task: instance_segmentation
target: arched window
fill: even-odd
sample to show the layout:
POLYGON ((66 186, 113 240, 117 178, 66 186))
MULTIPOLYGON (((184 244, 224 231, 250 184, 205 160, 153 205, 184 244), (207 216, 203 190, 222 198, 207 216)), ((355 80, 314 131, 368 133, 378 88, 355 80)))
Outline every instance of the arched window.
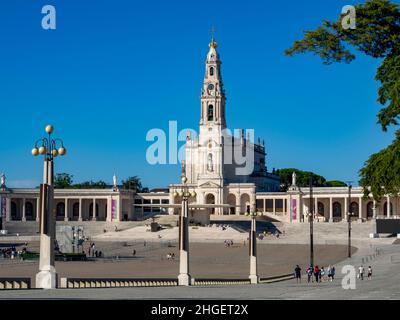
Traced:
POLYGON ((12 220, 16 220, 17 218, 17 206, 15 202, 13 200, 11 203, 11 216, 12 220))
POLYGON ((28 220, 32 220, 33 218, 33 204, 30 202, 26 202, 25 205, 25 215, 28 220))
POLYGON ((73 208, 73 217, 79 217, 79 213, 80 207, 79 203, 74 203, 73 208))
POLYGON ((342 214, 342 210, 341 205, 339 202, 334 202, 333 205, 333 217, 336 218, 341 218, 342 214))
POLYGON ((210 76, 213 76, 214 74, 214 68, 212 67, 210 67, 210 76))
POLYGON ((214 109, 213 105, 209 105, 208 108, 208 121, 213 121, 214 117, 214 109))
POLYGON ((56 207, 56 216, 59 217, 64 217, 65 215, 65 204, 63 202, 59 202, 56 207))
POLYGON ((318 209, 318 214, 322 216, 324 216, 324 204, 322 202, 318 202, 318 207, 317 211, 318 209))

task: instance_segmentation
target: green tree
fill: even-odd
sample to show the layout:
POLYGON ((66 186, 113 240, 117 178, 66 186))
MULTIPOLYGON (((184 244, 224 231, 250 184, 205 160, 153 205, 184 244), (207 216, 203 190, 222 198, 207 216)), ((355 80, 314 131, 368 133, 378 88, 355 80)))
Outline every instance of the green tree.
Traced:
MULTIPOLYGON (((320 57, 325 65, 335 62, 344 62, 349 63, 355 59, 356 55, 350 51, 351 46, 357 51, 371 57, 381 59, 383 63, 377 68, 376 78, 380 83, 378 94, 378 101, 383 107, 377 115, 378 121, 383 131, 387 131, 389 125, 398 126, 400 115, 400 16, 399 5, 387 0, 369 0, 362 4, 355 6, 356 12, 356 29, 347 29, 342 27, 343 14, 337 21, 324 21, 320 27, 312 31, 305 31, 304 38, 294 42, 293 46, 284 52, 290 56, 299 53, 310 52, 320 57)), ((368 196, 370 190, 377 201, 385 194, 397 192, 400 186, 398 178, 393 180, 388 177, 397 177, 399 173, 400 161, 399 153, 394 153, 400 143, 400 133, 397 131, 395 140, 390 146, 371 156, 360 171, 360 183, 364 188, 364 195, 368 196)))
POLYGON ((81 183, 75 184, 72 187, 76 189, 105 189, 109 187, 104 181, 100 180, 98 181, 86 181, 81 183))
POLYGON ((274 172, 280 177, 281 181, 281 186, 283 191, 286 191, 292 183, 292 175, 294 171, 296 174, 296 182, 297 186, 301 187, 305 187, 309 186, 310 182, 310 178, 312 177, 313 186, 318 187, 325 186, 326 179, 322 176, 316 174, 312 172, 299 170, 294 168, 282 168, 284 169, 279 169, 274 172))
POLYGON ((61 189, 69 188, 72 186, 73 180, 73 175, 65 173, 58 173, 55 175, 54 182, 54 188, 61 189))
POLYGON ((333 180, 331 181, 327 181, 326 184, 327 187, 347 187, 347 184, 345 182, 337 180, 333 180))
POLYGON ((129 177, 125 180, 122 180, 122 188, 128 190, 132 190, 138 193, 150 192, 149 191, 149 189, 145 187, 143 187, 140 178, 137 176, 131 176, 133 177, 129 177))

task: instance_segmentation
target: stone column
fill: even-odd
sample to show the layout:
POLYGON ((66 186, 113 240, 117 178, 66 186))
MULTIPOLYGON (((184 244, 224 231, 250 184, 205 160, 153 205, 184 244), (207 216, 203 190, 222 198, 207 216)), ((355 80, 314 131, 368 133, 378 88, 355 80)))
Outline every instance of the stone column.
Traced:
POLYGON ((10 198, 6 198, 6 218, 5 216, 6 222, 12 221, 11 220, 11 200, 10 198))
POLYGON ((271 199, 273 200, 273 214, 277 215, 276 214, 276 199, 275 198, 271 199))
POLYGON ((189 271, 189 237, 188 232, 189 234, 188 225, 188 199, 183 199, 182 204, 181 213, 179 219, 179 246, 180 256, 179 265, 178 286, 189 286, 191 282, 191 277, 189 271))
POLYGON ((263 199, 263 211, 265 214, 266 210, 266 199, 263 199))
POLYGON ((64 221, 67 222, 69 221, 69 211, 68 202, 68 198, 66 198, 65 201, 65 210, 64 217, 64 221))
POLYGON ((112 220, 112 202, 111 197, 108 197, 107 200, 107 207, 106 220, 107 222, 111 222, 112 220))
POLYGON ((36 200, 36 222, 39 222, 40 218, 40 200, 38 197, 36 200))
POLYGON ((363 198, 359 197, 359 217, 358 217, 360 222, 364 221, 363 220, 363 206, 362 199, 363 198))
POLYGON ((256 218, 252 216, 251 223, 251 228, 249 238, 250 240, 249 245, 250 267, 250 273, 249 277, 251 284, 258 284, 259 280, 258 272, 257 267, 257 254, 256 233, 256 218))
POLYGON ((373 219, 376 219, 377 217, 377 205, 376 200, 373 200, 373 219))
POLYGON ((92 217, 92 221, 96 221, 96 200, 97 199, 93 198, 93 204, 92 217))
POLYGON ((333 222, 333 200, 331 196, 329 199, 329 222, 333 222))
POLYGON ((316 196, 314 199, 314 212, 313 210, 314 214, 314 218, 317 217, 319 218, 318 209, 318 199, 316 196))
POLYGON ((82 198, 79 198, 79 212, 78 221, 82 221, 83 220, 82 217, 83 206, 83 202, 82 198))
POLYGON ((347 221, 349 210, 348 197, 344 197, 344 207, 342 211, 342 221, 344 216, 345 221, 347 221))
POLYGON ((56 234, 56 221, 53 213, 54 205, 54 190, 52 185, 53 177, 53 160, 44 160, 44 173, 43 182, 40 187, 40 244, 39 267, 39 271, 36 275, 36 288, 41 289, 55 289, 57 286, 57 275, 55 267, 54 241, 56 234))
POLYGON ((24 197, 22 200, 22 217, 21 221, 26 221, 26 200, 24 197))
POLYGON ((240 194, 236 194, 235 196, 236 202, 236 206, 235 211, 236 215, 240 215, 241 207, 240 194))
POLYGON ((387 218, 390 218, 390 210, 391 212, 390 207, 391 207, 390 198, 388 194, 387 197, 387 213, 386 211, 387 218))
MULTIPOLYGON (((173 190, 170 190, 169 197, 169 202, 170 204, 174 204, 174 201, 173 190)), ((168 208, 168 213, 169 215, 173 215, 174 213, 174 208, 168 208)))

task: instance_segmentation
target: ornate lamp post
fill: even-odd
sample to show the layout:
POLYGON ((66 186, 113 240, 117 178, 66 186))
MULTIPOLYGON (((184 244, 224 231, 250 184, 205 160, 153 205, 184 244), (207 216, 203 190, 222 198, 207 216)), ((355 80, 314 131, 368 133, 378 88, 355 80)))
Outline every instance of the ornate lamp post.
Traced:
POLYGON ((348 191, 348 256, 350 259, 352 254, 351 251, 351 222, 353 214, 351 208, 351 192, 352 188, 351 184, 349 184, 348 191))
POLYGON ((174 197, 180 196, 182 198, 181 213, 179 219, 179 241, 180 259, 178 281, 178 285, 183 286, 189 286, 191 282, 191 277, 189 271, 189 232, 188 228, 189 224, 188 217, 188 202, 189 198, 196 198, 196 192, 194 191, 189 192, 189 188, 186 184, 187 180, 186 174, 182 173, 181 182, 182 180, 182 185, 181 190, 173 192, 174 197))
POLYGON ((48 125, 45 129, 48 137, 37 140, 32 151, 33 156, 44 155, 44 167, 43 182, 40 186, 40 210, 39 214, 40 236, 40 250, 39 271, 36 276, 36 288, 49 289, 54 289, 57 285, 57 276, 55 268, 54 257, 55 228, 54 205, 54 193, 53 186, 54 176, 53 161, 58 155, 62 156, 66 155, 66 150, 61 139, 52 139, 51 135, 55 129, 52 125, 48 125))
POLYGON ((312 175, 310 178, 310 185, 309 212, 305 214, 307 218, 308 216, 310 227, 310 267, 314 267, 314 249, 313 228, 314 214, 313 195, 313 188, 312 175))
POLYGON ((250 267, 250 273, 249 277, 251 284, 258 284, 259 280, 257 265, 257 250, 256 229, 256 221, 257 213, 255 212, 249 212, 251 213, 246 213, 246 216, 250 216, 251 218, 251 227, 249 237, 249 245, 250 267))

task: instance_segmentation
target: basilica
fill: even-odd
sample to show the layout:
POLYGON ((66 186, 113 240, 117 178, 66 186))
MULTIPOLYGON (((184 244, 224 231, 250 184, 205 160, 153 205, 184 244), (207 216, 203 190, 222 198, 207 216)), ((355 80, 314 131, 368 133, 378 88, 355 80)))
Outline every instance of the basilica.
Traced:
MULTIPOLYGON (((363 191, 361 187, 354 187, 349 197, 347 187, 328 187, 314 188, 312 198, 308 188, 297 187, 295 174, 289 191, 280 191, 280 178, 267 170, 266 159, 266 147, 263 139, 254 140, 254 132, 250 130, 229 130, 226 121, 226 97, 221 72, 221 61, 217 49, 217 44, 213 36, 206 58, 204 78, 201 90, 199 132, 198 137, 188 133, 186 140, 185 160, 182 165, 182 173, 186 178, 185 186, 196 195, 190 202, 194 204, 205 205, 202 210, 215 217, 223 215, 226 219, 237 218, 251 212, 258 212, 275 220, 293 223, 308 221, 307 216, 311 211, 315 213, 314 219, 323 222, 334 222, 347 221, 349 211, 352 218, 361 222, 372 220, 379 217, 398 217, 400 206, 400 197, 387 195, 380 202, 363 198, 363 191)), ((156 214, 179 214, 180 194, 182 183, 171 184, 167 189, 160 189, 147 193, 137 193, 119 188, 115 180, 114 185, 107 189, 58 189, 54 191, 56 217, 58 221, 101 221, 114 222, 136 220, 156 214)), ((3 175, 0 190, 2 219, 6 222, 15 221, 38 221, 39 203, 39 189, 29 189, 8 188, 3 175)))

